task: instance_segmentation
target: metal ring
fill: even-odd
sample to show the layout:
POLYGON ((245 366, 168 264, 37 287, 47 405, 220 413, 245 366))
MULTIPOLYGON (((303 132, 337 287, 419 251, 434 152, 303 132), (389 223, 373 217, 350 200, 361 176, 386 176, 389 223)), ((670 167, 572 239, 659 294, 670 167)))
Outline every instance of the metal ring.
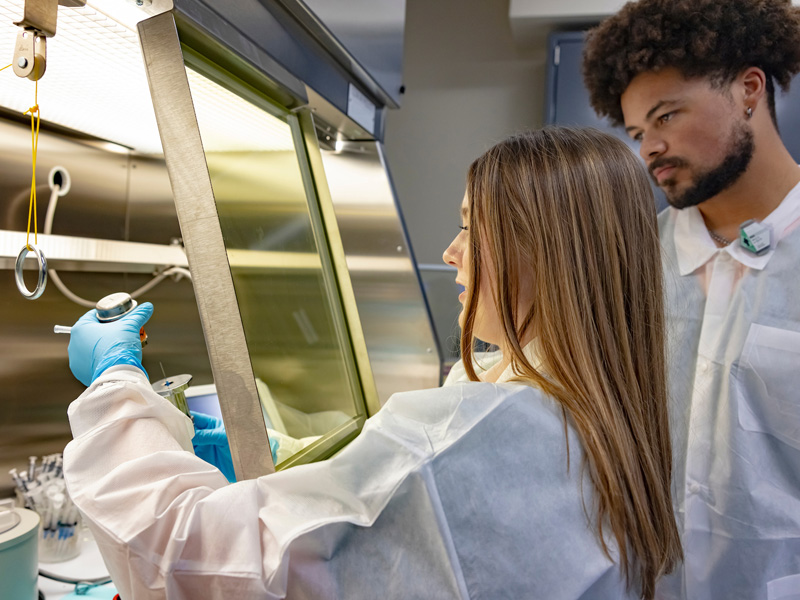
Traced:
POLYGON ((39 249, 32 245, 24 245, 16 260, 15 271, 16 286, 24 298, 33 300, 39 298, 45 290, 47 279, 47 262, 45 256, 39 249), (39 262, 39 269, 37 286, 32 292, 27 289, 23 277, 23 267, 26 256, 31 249, 34 252, 39 262))

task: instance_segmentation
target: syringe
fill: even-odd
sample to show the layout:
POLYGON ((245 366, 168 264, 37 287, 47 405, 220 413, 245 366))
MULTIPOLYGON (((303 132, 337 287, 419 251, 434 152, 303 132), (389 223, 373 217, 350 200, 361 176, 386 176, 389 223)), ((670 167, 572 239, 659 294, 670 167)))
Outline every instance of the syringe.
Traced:
POLYGON ((68 326, 56 325, 54 327, 54 333, 59 334, 70 334, 71 332, 72 327, 68 326))

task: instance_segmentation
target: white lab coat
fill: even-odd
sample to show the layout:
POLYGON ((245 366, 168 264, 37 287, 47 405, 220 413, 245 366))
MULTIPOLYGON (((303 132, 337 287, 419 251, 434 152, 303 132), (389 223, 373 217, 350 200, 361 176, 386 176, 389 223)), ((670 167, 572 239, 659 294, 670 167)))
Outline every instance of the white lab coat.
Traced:
MULTIPOLYGON (((411 598, 572 599, 596 600, 638 597, 635 592, 627 593, 618 566, 605 557, 583 510, 594 507, 592 486, 581 468, 582 450, 575 432, 569 427, 570 466, 561 410, 538 390, 521 384, 470 383, 395 395, 376 416, 368 420, 361 435, 333 459, 230 485, 218 470, 192 455, 192 423, 168 402, 153 392, 140 370, 121 365, 108 370, 70 406, 69 417, 74 436, 64 453, 65 475, 70 493, 89 523, 123 600, 220 598, 369 599, 411 598)), ((616 542, 608 539, 609 548, 616 555, 616 542)))
POLYGON ((671 345, 669 360, 671 381, 673 446, 675 455, 673 495, 685 552, 685 567, 661 582, 658 598, 701 600, 800 600, 800 184, 764 222, 772 226, 777 246, 759 258, 735 244, 718 250, 709 236, 697 208, 664 211, 659 218, 665 265, 671 345))

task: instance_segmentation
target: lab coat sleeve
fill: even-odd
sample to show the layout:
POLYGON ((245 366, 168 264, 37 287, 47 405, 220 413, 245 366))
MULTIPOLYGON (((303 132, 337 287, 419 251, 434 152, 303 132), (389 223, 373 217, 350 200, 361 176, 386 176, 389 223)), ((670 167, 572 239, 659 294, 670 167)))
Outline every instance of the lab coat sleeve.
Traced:
MULTIPOLYGON (((236 538, 242 534, 235 527, 224 530, 208 519, 203 502, 224 494, 228 483, 220 471, 194 455, 191 442, 194 432, 191 421, 170 403, 153 392, 143 373, 132 366, 110 368, 70 405, 68 412, 74 438, 64 451, 65 476, 71 497, 86 518, 100 548, 115 584, 126 600, 163 597, 173 571, 188 559, 206 560, 205 569, 211 573, 220 566, 231 572, 231 562, 216 566, 214 556, 223 552, 204 552, 203 547, 245 543, 255 557, 260 557, 259 545, 236 538), (205 538, 193 541, 194 549, 187 547, 187 533, 199 523, 205 538)), ((239 584, 232 587, 230 592, 262 592, 260 566, 249 560, 236 566, 239 584)), ((224 505, 224 498, 215 498, 217 506, 224 505)), ((253 507, 252 515, 257 516, 257 508, 253 507)))
POLYGON ((370 581, 396 598, 408 593, 424 598, 426 585, 439 591, 432 598, 464 598, 448 534, 440 531, 435 507, 429 503, 426 478, 407 477, 431 456, 413 449, 427 444, 423 434, 401 425, 386 432, 379 421, 369 423, 370 436, 383 440, 366 449, 372 468, 365 468, 366 456, 350 460, 341 455, 332 461, 305 466, 261 478, 229 485, 221 473, 191 453, 191 422, 164 399, 153 393, 144 375, 133 367, 117 367, 106 372, 70 406, 69 413, 74 439, 64 451, 65 474, 70 494, 90 525, 117 588, 125 600, 168 598, 175 600, 195 598, 371 597, 372 591, 343 591, 350 585, 364 588, 364 563, 388 565, 370 581), (420 551, 405 555, 404 567, 416 577, 390 577, 393 564, 406 548, 418 546, 420 551), (353 533, 372 527, 399 489, 391 514, 405 516, 384 518, 376 536, 353 533), (352 539, 364 540, 373 550, 354 553, 343 550, 352 539), (406 525, 415 521, 420 530, 406 525))

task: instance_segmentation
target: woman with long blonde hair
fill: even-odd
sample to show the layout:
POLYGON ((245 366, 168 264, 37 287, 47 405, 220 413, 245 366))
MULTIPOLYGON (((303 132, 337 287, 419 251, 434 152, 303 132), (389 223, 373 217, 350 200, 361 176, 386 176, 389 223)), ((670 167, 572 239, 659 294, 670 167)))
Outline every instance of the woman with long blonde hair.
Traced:
POLYGON ((670 498, 671 454, 667 408, 661 259, 655 216, 655 204, 645 172, 628 148, 615 138, 592 129, 550 128, 513 137, 495 146, 471 165, 462 210, 462 231, 445 252, 444 261, 457 267, 466 287, 461 344, 463 379, 474 381, 516 381, 536 387, 555 400, 563 413, 565 429, 575 427, 585 453, 584 464, 593 488, 593 505, 587 508, 604 552, 610 555, 604 528, 614 535, 621 571, 641 584, 643 597, 653 597, 655 581, 682 557, 670 498), (480 376, 473 365, 473 338, 499 346, 502 351, 480 376))
POLYGON ((190 420, 152 390, 142 369, 138 331, 154 310, 148 302, 114 323, 100 323, 91 310, 71 329, 70 368, 89 388, 68 409, 74 438, 64 452, 65 475, 71 495, 89 523, 122 598, 343 598, 482 598, 590 600, 652 598, 655 580, 674 566, 681 553, 670 501, 670 447, 667 426, 660 263, 653 197, 638 161, 619 140, 595 131, 548 129, 514 137, 492 148, 470 167, 460 232, 444 255, 463 284, 463 362, 442 388, 395 395, 364 427, 359 437, 333 459, 230 485, 220 471, 192 454, 190 420), (471 352, 474 337, 499 346, 499 360, 490 365, 471 352))

